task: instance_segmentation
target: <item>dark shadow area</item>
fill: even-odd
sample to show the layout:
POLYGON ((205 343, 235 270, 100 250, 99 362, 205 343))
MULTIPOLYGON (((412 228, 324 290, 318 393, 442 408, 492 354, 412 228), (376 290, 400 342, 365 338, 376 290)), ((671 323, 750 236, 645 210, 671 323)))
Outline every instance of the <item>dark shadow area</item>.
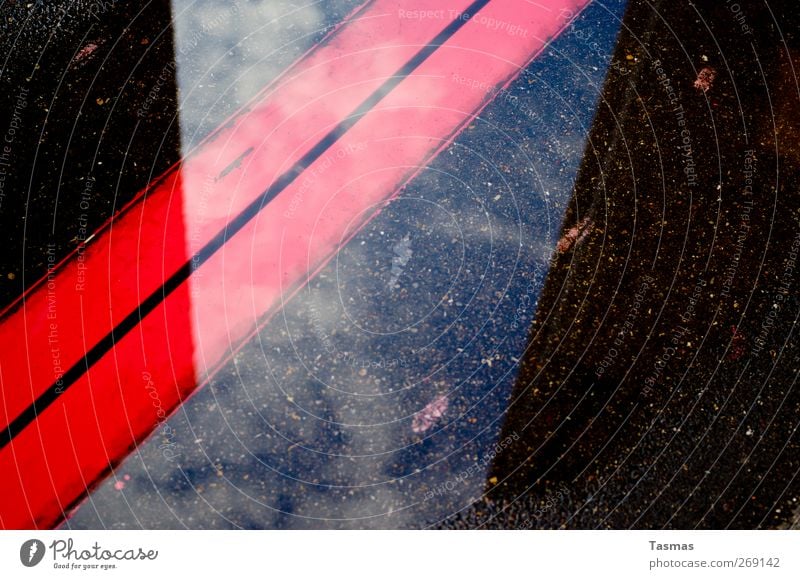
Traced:
POLYGON ((0 34, 3 58, 0 68, 0 90, 2 106, 0 157, 0 225, 6 241, 0 262, 0 309, 47 273, 47 265, 59 261, 91 236, 93 232, 181 156, 170 2, 164 0, 127 2, 82 0, 73 2, 4 2, 1 7, 0 34))
POLYGON ((539 305, 501 439, 516 434, 520 440, 498 454, 491 469, 485 499, 446 523, 445 527, 616 528, 782 528, 796 518, 798 491, 798 343, 794 334, 798 313, 796 261, 800 247, 798 188, 798 13, 791 1, 734 5, 726 2, 679 3, 631 1, 613 59, 626 69, 611 67, 555 257, 539 305))

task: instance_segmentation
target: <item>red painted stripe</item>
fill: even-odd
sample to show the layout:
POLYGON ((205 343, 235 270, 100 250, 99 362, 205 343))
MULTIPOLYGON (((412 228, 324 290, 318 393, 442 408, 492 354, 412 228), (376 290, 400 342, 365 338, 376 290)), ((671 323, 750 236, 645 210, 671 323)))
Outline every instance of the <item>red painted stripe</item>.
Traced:
MULTIPOLYGON (((276 197, 141 322, 0 451, 0 527, 52 526, 114 462, 121 459, 262 324, 411 178, 487 104, 487 88, 508 83, 565 24, 561 9, 577 12, 586 0, 548 0, 540 4, 492 1, 421 64, 276 197), (484 88, 473 89, 453 79, 472 79, 484 88)), ((60 373, 75 364, 200 249, 328 134, 471 3, 454 0, 439 18, 413 19, 403 15, 430 8, 426 1, 375 0, 360 11, 285 74, 248 109, 229 122, 98 235, 83 251, 72 256, 2 318, 0 338, 6 347, 0 366, 0 421, 8 425, 49 389, 60 373)))

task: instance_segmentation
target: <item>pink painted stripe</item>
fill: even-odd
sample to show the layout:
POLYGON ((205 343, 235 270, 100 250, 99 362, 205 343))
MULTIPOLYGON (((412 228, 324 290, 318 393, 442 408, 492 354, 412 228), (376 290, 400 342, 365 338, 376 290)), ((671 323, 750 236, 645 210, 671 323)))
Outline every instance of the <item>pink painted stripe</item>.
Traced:
MULTIPOLYGON (((354 19, 293 67, 242 115, 236 117, 123 215, 114 220, 84 251, 73 256, 71 263, 54 271, 49 283, 29 293, 22 308, 12 311, 0 325, 0 343, 9 344, 3 358, 14 363, 0 363, 0 424, 7 424, 56 380, 58 368, 69 368, 83 357, 86 350, 106 335, 148 295, 159 288, 168 277, 311 147, 317 134, 338 123, 448 23, 436 20, 412 21, 414 25, 398 26, 398 2, 376 1, 354 15, 354 19), (51 340, 51 323, 56 323, 57 342, 51 340), (55 309, 56 319, 47 319, 48 308, 55 309), (2 386, 28 384, 29 388, 2 386), (241 158, 237 169, 230 165, 241 158), (249 149, 258 154, 244 156, 249 149)), ((409 10, 424 7, 424 0, 404 3, 409 10)), ((469 0, 453 2, 454 12, 469 5, 469 0)))
MULTIPOLYGON (((316 272, 423 167, 464 128, 489 101, 497 89, 510 83, 567 23, 564 14, 575 14, 587 3, 583 0, 563 0, 539 3, 492 2, 345 135, 328 154, 316 162, 203 267, 203 273, 190 279, 193 309, 192 324, 195 346, 195 369, 200 377, 208 375, 228 359, 218 357, 221 351, 233 352, 316 272)), ((234 197, 249 189, 250 180, 273 149, 273 133, 265 133, 263 142, 236 173, 242 177, 234 197)), ((314 143, 331 128, 331 124, 306 127, 301 151, 314 143)), ((395 25, 402 28, 404 21, 396 17, 395 25)))

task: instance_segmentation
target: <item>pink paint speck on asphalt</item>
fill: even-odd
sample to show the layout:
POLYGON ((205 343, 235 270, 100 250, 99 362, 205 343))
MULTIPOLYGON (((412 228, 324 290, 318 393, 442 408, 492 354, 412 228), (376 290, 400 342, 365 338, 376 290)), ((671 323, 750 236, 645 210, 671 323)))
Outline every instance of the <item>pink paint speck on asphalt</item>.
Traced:
POLYGON ((420 411, 414 415, 412 422, 412 430, 416 433, 424 432, 431 428, 444 413, 448 407, 449 403, 447 395, 442 395, 428 404, 420 411))
POLYGON ((557 243, 556 250, 559 253, 564 253, 574 246, 578 244, 586 238, 593 228, 593 221, 588 215, 576 225, 569 229, 557 243))
POLYGON ((75 55, 74 60, 75 63, 79 63, 84 60, 88 58, 98 47, 98 45, 90 42, 85 46, 75 55))
POLYGON ((706 92, 712 88, 714 80, 716 76, 716 72, 713 68, 705 67, 699 71, 697 78, 694 83, 694 87, 699 90, 706 92))

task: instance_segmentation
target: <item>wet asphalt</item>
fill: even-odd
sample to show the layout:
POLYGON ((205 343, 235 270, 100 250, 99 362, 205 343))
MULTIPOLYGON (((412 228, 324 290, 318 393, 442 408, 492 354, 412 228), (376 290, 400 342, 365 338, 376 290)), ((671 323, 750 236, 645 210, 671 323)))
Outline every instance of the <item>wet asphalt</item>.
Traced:
MULTIPOLYGON (((745 6, 706 2, 682 5, 636 2, 596 2, 373 221, 204 388, 109 476, 65 522, 63 528, 785 528, 798 523, 798 355, 793 334, 798 308, 793 254, 800 248, 797 184, 797 15, 789 2, 745 6), (444 410, 431 429, 419 433, 414 418, 430 404, 445 399, 444 410)), ((62 256, 196 143, 358 3, 338 1, 296 12, 288 2, 252 2, 218 10, 209 2, 4 3, 1 29, 6 58, 0 83, 14 137, 0 204, 0 224, 8 236, 0 267, 0 300, 7 305, 45 272, 44 252, 52 242, 62 256), (90 182, 91 204, 81 207, 90 182)))
MULTIPOLYGON (((413 528, 431 525, 479 498, 494 447, 536 302, 561 225, 605 74, 597 55, 564 37, 530 68, 374 220, 203 390, 190 400, 168 423, 168 434, 159 433, 119 468, 65 524, 71 528, 115 527, 268 528, 413 528), (425 406, 445 398, 443 417, 425 432, 415 427, 425 406)), ((597 8, 580 19, 580 26, 594 30, 606 50, 612 49, 618 23, 614 10, 597 8)), ((612 6, 621 17, 622 2, 612 6)))

